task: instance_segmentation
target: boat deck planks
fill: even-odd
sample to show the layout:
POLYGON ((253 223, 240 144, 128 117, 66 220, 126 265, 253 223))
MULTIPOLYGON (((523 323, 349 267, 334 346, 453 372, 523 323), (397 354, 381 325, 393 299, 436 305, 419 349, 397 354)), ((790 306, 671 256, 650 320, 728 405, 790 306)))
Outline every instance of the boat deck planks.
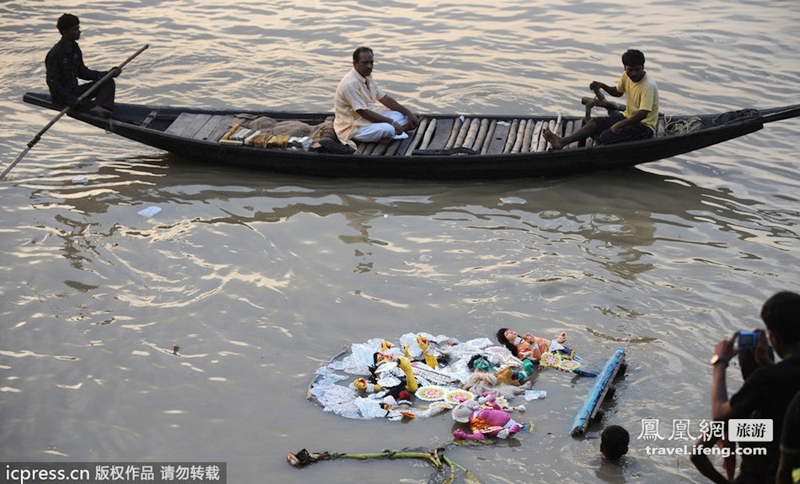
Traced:
POLYGON ((166 132, 173 135, 191 138, 206 124, 212 115, 204 114, 181 113, 178 117, 169 127, 166 132))
POLYGON ((453 126, 454 120, 453 118, 437 118, 436 128, 431 141, 427 148, 429 150, 439 150, 444 149, 446 143, 450 135, 453 126))
POLYGON ((487 154, 499 154, 503 152, 510 129, 511 125, 505 122, 502 123, 498 122, 495 128, 493 135, 491 139, 487 139, 487 143, 489 143, 487 154))
POLYGON ((224 115, 214 115, 194 134, 193 138, 199 140, 207 140, 217 142, 232 125, 233 116, 224 115), (219 126, 224 124, 224 129, 219 126), (220 132, 218 135, 215 133, 220 132))

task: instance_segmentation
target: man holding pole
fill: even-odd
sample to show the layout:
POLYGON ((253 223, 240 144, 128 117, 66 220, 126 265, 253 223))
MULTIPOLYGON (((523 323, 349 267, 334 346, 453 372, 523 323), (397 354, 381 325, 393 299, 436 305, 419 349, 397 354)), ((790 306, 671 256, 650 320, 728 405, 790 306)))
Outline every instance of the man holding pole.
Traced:
MULTIPOLYGON (((54 103, 76 110, 83 111, 106 118, 110 117, 114 106, 115 84, 113 79, 108 79, 96 88, 93 94, 81 101, 80 97, 108 73, 88 69, 84 63, 82 53, 77 43, 81 34, 78 17, 70 14, 64 14, 57 20, 57 27, 62 36, 61 40, 48 52, 45 62, 46 66, 46 80, 54 103), (92 82, 79 85, 78 78, 92 82)), ((118 76, 120 70, 115 67, 110 72, 115 70, 113 77, 118 76)))
POLYGON ((58 21, 58 27, 62 34, 62 40, 51 49, 46 58, 47 80, 54 103, 64 106, 60 113, 56 116, 29 141, 26 148, 19 155, 0 175, 0 180, 4 180, 13 167, 38 143, 44 133, 71 109, 76 108, 109 119, 113 108, 115 88, 112 77, 118 76, 123 67, 148 48, 146 44, 121 64, 105 73, 88 70, 83 63, 82 55, 76 41, 80 37, 79 22, 77 17, 65 13, 58 21), (95 81, 78 87, 77 77, 95 81), (97 98, 95 102, 82 102, 93 97, 97 98), (108 84, 112 85, 110 89, 104 87, 108 84))

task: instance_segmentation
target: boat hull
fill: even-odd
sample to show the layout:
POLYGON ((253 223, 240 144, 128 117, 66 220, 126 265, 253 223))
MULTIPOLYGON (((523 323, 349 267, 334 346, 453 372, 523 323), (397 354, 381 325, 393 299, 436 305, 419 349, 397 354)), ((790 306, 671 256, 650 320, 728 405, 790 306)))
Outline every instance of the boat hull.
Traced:
MULTIPOLYGON (((118 135, 191 160, 290 174, 337 177, 437 180, 468 180, 561 177, 629 167, 671 157, 703 148, 760 130, 765 122, 761 115, 750 116, 734 122, 669 136, 658 136, 645 140, 617 144, 544 151, 484 154, 453 154, 433 152, 404 152, 392 155, 342 154, 285 149, 258 148, 247 146, 224 146, 213 140, 194 139, 169 133, 168 126, 183 113, 214 116, 238 114, 264 115, 283 120, 296 120, 314 124, 322 122, 331 113, 300 113, 257 111, 209 110, 124 104, 116 104, 113 120, 109 120, 81 112, 68 112, 69 116, 118 135), (145 125, 145 119, 157 112, 158 122, 145 125)), ((48 95, 29 93, 24 96, 25 102, 56 110, 61 108, 52 104, 48 95)), ((503 116, 483 116, 489 120, 501 121, 511 119, 503 116)), ((540 117, 516 117, 531 122, 550 118, 540 117)), ((453 119, 458 117, 435 115, 428 118, 453 119)), ((563 118, 580 122, 581 118, 563 118)), ((709 121, 713 116, 700 117, 709 121)))

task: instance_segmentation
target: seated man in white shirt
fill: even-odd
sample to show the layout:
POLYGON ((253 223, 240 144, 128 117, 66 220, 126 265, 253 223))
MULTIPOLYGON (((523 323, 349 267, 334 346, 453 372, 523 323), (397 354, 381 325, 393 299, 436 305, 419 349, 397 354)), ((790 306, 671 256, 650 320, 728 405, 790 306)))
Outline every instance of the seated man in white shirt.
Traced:
POLYGON ((340 141, 356 149, 355 141, 388 143, 396 137, 402 137, 407 132, 415 129, 419 124, 419 118, 387 94, 380 88, 371 76, 374 63, 372 50, 367 47, 360 47, 353 52, 353 68, 343 77, 337 88, 334 101, 335 120, 334 128, 340 141))

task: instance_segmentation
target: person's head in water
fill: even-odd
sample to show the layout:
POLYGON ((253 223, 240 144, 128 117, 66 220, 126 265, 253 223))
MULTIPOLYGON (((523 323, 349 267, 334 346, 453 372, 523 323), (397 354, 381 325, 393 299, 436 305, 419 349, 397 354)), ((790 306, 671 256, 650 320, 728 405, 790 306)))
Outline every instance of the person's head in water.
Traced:
POLYGON ((613 462, 617 462, 624 455, 628 452, 628 448, 630 437, 628 431, 622 427, 617 425, 612 425, 605 428, 601 435, 600 451, 603 458, 613 462))

